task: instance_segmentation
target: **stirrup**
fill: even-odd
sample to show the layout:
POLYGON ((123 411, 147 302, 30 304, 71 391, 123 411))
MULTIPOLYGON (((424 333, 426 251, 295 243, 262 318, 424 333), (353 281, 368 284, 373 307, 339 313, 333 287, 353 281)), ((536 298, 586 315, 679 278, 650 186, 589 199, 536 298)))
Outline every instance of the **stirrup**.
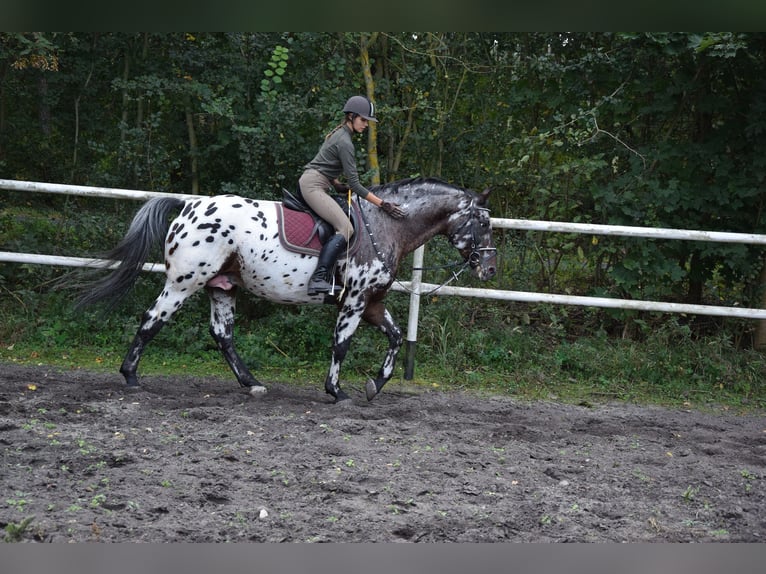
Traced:
POLYGON ((335 282, 331 283, 323 279, 314 282, 310 281, 307 290, 307 294, 311 296, 319 294, 329 294, 334 296, 342 292, 343 286, 335 282))
POLYGON ((324 293, 329 293, 332 287, 330 284, 325 281, 317 281, 309 284, 307 290, 307 295, 312 296, 324 293))

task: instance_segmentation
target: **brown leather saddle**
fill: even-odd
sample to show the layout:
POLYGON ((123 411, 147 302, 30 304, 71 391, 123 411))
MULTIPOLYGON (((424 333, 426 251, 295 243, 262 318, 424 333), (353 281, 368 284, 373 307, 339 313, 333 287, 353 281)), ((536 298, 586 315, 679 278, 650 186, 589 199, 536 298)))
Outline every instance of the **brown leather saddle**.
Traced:
MULTIPOLYGON (((298 187, 294 193, 283 188, 283 200, 281 204, 277 204, 277 216, 280 241, 284 248, 294 252, 317 256, 325 242, 335 233, 334 227, 329 223, 318 216, 308 205, 303 198, 298 187)), ((351 222, 354 229, 358 230, 359 212, 357 201, 352 201, 351 222)), ((357 238, 359 234, 355 232, 352 236, 348 251, 349 256, 353 254, 358 247, 357 238)), ((348 214, 348 203, 346 197, 332 196, 344 211, 348 214)))

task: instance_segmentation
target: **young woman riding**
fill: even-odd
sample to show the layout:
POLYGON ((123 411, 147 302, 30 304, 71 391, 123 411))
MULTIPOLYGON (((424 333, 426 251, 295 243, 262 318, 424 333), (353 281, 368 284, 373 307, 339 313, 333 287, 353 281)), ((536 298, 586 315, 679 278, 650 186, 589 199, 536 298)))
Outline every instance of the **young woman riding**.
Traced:
POLYGON ((363 96, 354 96, 348 99, 343 109, 345 115, 343 123, 328 134, 315 157, 304 167, 304 171, 299 180, 300 189, 306 203, 321 217, 332 224, 337 232, 323 245, 316 268, 308 284, 307 293, 311 295, 331 292, 331 274, 337 260, 347 245, 354 231, 348 216, 328 192, 332 186, 339 191, 347 191, 349 187, 354 193, 384 210, 390 216, 398 219, 404 217, 405 213, 398 204, 383 201, 360 183, 355 160, 355 151, 352 136, 364 132, 370 121, 376 122, 373 103, 363 96), (338 178, 341 174, 345 174, 348 186, 339 182, 338 178))

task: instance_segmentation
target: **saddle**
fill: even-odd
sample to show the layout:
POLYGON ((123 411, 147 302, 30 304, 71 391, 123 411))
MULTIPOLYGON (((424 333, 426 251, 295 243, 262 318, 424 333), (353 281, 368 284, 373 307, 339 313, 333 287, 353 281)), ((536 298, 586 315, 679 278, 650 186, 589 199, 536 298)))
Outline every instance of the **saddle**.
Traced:
MULTIPOLYGON (((283 187, 283 199, 281 204, 277 204, 277 216, 280 241, 284 248, 290 251, 314 256, 318 256, 324 243, 336 233, 334 227, 315 213, 305 201, 298 186, 294 194, 283 187)), ((359 208, 357 202, 353 200, 350 220, 355 230, 358 230, 359 208)), ((352 237, 348 249, 349 256, 355 252, 358 246, 357 238, 359 234, 355 232, 352 237)), ((333 199, 348 213, 347 198, 333 195, 333 199)), ((345 252, 341 257, 345 257, 345 252)))

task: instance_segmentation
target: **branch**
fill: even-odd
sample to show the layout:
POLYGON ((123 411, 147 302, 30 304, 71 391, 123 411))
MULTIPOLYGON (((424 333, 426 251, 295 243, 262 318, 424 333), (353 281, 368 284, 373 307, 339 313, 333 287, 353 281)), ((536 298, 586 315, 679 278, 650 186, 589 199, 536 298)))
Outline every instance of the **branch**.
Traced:
MULTIPOLYGON (((590 111, 590 115, 592 116, 594 124, 596 130, 594 134, 589 138, 592 142, 600 133, 606 134, 607 135, 619 143, 631 152, 641 158, 644 168, 646 168, 646 158, 639 152, 631 147, 622 140, 617 136, 607 131, 600 128, 598 124, 597 119, 594 113, 590 111)), ((578 145, 582 145, 581 141, 578 145)))
POLYGON ((589 110, 583 112, 570 121, 555 128, 554 131, 567 127, 587 117, 591 117, 595 127, 595 132, 586 140, 581 141, 576 144, 579 146, 583 145, 586 141, 594 141, 597 136, 602 133, 607 135, 633 153, 641 158, 645 170, 647 162, 645 157, 639 152, 630 146, 617 136, 608 131, 604 130, 600 128, 597 121, 596 110, 605 103, 615 97, 624 87, 627 81, 621 83, 609 96, 604 97, 594 106, 589 110))

